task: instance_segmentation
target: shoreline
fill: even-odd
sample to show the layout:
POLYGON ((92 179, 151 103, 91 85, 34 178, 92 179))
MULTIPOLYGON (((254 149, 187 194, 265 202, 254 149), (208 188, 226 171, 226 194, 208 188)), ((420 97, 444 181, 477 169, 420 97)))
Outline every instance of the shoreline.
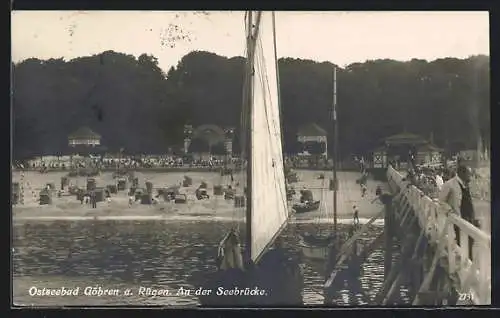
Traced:
MULTIPOLYGON (((201 222, 210 222, 214 221, 221 222, 244 222, 245 219, 241 217, 236 218, 221 216, 211 216, 205 217, 185 215, 168 216, 156 215, 132 215, 128 216, 124 215, 123 216, 116 215, 112 216, 29 216, 13 217, 13 223, 20 221, 37 221, 41 222, 60 221, 167 221, 184 221, 188 222, 192 221, 201 222)), ((333 218, 311 219, 297 219, 293 218, 288 221, 289 224, 309 224, 313 223, 324 224, 333 224, 334 222, 333 218)), ((340 218, 336 220, 338 224, 352 224, 352 218, 340 218)), ((384 218, 378 218, 371 224, 378 225, 384 225, 384 218)), ((359 218, 360 224, 365 224, 369 222, 370 218, 359 218)))
MULTIPOLYGON (((219 173, 223 167, 190 167, 187 166, 183 167, 164 167, 146 168, 142 168, 126 169, 127 171, 136 172, 156 172, 160 173, 165 172, 206 172, 219 173)), ((10 171, 18 173, 23 172, 38 172, 42 174, 62 172, 70 172, 70 169, 58 169, 52 168, 43 173, 37 168, 29 168, 21 169, 15 168, 10 171)), ((329 167, 292 167, 292 169, 296 171, 300 170, 307 171, 329 171, 333 170, 329 167)), ((115 172, 118 170, 115 168, 101 168, 100 171, 102 173, 109 173, 115 172)), ((348 172, 357 172, 357 169, 349 169, 338 169, 339 172, 343 171, 348 172)), ((239 172, 237 169, 235 172, 239 172)))

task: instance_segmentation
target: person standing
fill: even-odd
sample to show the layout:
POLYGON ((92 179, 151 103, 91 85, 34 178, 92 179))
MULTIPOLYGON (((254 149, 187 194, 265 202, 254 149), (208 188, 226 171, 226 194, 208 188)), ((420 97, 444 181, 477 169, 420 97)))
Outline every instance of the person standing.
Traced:
POLYGON ((355 204, 353 207, 353 217, 354 225, 359 225, 359 210, 357 206, 355 204))
POLYGON ((365 197, 366 196, 367 188, 366 184, 363 183, 361 186, 361 197, 365 197))
MULTIPOLYGON (((439 201, 450 206, 452 213, 460 216, 465 220, 477 226, 478 225, 474 215, 474 209, 469 187, 469 183, 471 178, 472 172, 470 168, 464 165, 459 165, 457 168, 456 175, 452 178, 443 184, 439 197, 439 201)), ((460 237, 459 228, 455 226, 455 231, 457 244, 460 245, 460 237)), ((469 237, 469 258, 472 258, 472 249, 473 241, 471 237, 469 237)))
POLYGON ((435 176, 435 180, 438 191, 441 191, 442 187, 443 187, 444 181, 440 171, 438 171, 435 176))
POLYGON ((92 208, 96 208, 97 207, 96 194, 97 193, 93 192, 91 194, 91 198, 92 208))

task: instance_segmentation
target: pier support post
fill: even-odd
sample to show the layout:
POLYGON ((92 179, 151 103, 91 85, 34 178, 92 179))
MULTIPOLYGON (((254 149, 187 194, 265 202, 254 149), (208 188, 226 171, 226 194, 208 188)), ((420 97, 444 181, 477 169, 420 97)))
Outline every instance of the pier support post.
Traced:
POLYGON ((385 210, 384 219, 385 246, 384 259, 384 275, 385 279, 387 279, 391 270, 392 264, 393 233, 392 214, 392 202, 385 202, 384 206, 385 210))
POLYGON ((432 258, 432 261, 428 270, 425 274, 425 277, 422 283, 412 304, 415 305, 420 305, 425 303, 425 294, 428 292, 435 277, 436 271, 439 261, 442 256, 442 249, 445 243, 445 237, 449 223, 449 219, 446 219, 442 231, 439 235, 436 246, 427 250, 434 250, 434 254, 432 258))

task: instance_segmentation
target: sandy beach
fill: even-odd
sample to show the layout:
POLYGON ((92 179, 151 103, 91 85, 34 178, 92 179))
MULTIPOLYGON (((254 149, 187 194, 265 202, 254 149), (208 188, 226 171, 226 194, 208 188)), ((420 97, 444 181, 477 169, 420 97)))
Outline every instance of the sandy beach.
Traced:
MULTIPOLYGON (((232 200, 226 200, 221 196, 213 196, 213 185, 226 185, 230 183, 230 177, 208 172, 193 172, 189 173, 177 172, 160 173, 156 172, 136 172, 135 176, 139 178, 139 185, 143 187, 146 181, 152 182, 155 194, 157 188, 162 188, 182 183, 185 174, 193 179, 193 185, 189 187, 181 187, 180 192, 186 194, 188 199, 186 204, 177 204, 160 200, 159 204, 145 205, 136 203, 129 207, 127 191, 120 191, 116 194, 112 194, 111 202, 99 202, 96 209, 92 209, 90 205, 82 204, 77 200, 75 195, 64 193, 61 197, 53 196, 53 203, 49 205, 39 205, 37 201, 39 191, 49 183, 53 183, 58 189, 63 172, 40 173, 27 170, 22 178, 20 172, 13 172, 13 182, 19 182, 24 178, 24 203, 13 206, 13 220, 17 221, 33 219, 46 220, 81 219, 146 219, 169 220, 210 219, 224 221, 231 221, 244 218, 244 208, 235 208, 232 200), (195 191, 202 181, 208 184, 207 192, 211 195, 209 200, 196 200, 195 191)), ((353 204, 359 207, 360 218, 368 219, 377 214, 383 206, 378 202, 370 203, 375 196, 375 189, 378 184, 385 185, 377 181, 369 180, 367 197, 362 198, 360 188, 356 181, 360 177, 358 172, 339 172, 338 213, 338 218, 352 220, 353 204)), ((315 199, 321 201, 320 210, 296 215, 295 219, 299 222, 326 222, 333 221, 333 191, 329 191, 328 186, 329 179, 332 175, 332 171, 319 171, 297 170, 299 181, 292 184, 298 193, 304 188, 310 189, 313 193, 315 199), (324 174, 326 179, 319 179, 319 174, 324 174)), ((95 178, 97 185, 101 187, 110 184, 115 184, 111 173, 105 172, 95 178)), ((70 183, 82 187, 86 185, 86 177, 75 177, 70 179, 70 183)), ((297 194, 292 202, 297 201, 300 195, 297 194)))

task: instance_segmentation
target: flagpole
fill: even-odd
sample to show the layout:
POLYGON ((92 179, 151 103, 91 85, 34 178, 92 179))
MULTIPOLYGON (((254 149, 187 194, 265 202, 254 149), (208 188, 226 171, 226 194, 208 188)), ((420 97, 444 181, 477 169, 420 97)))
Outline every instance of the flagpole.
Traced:
POLYGON ((335 234, 337 231, 337 190, 338 186, 337 173, 337 168, 338 136, 337 111, 337 72, 336 67, 334 67, 333 74, 333 95, 332 114, 334 138, 333 153, 333 181, 334 185, 333 190, 333 194, 334 230, 335 234))

